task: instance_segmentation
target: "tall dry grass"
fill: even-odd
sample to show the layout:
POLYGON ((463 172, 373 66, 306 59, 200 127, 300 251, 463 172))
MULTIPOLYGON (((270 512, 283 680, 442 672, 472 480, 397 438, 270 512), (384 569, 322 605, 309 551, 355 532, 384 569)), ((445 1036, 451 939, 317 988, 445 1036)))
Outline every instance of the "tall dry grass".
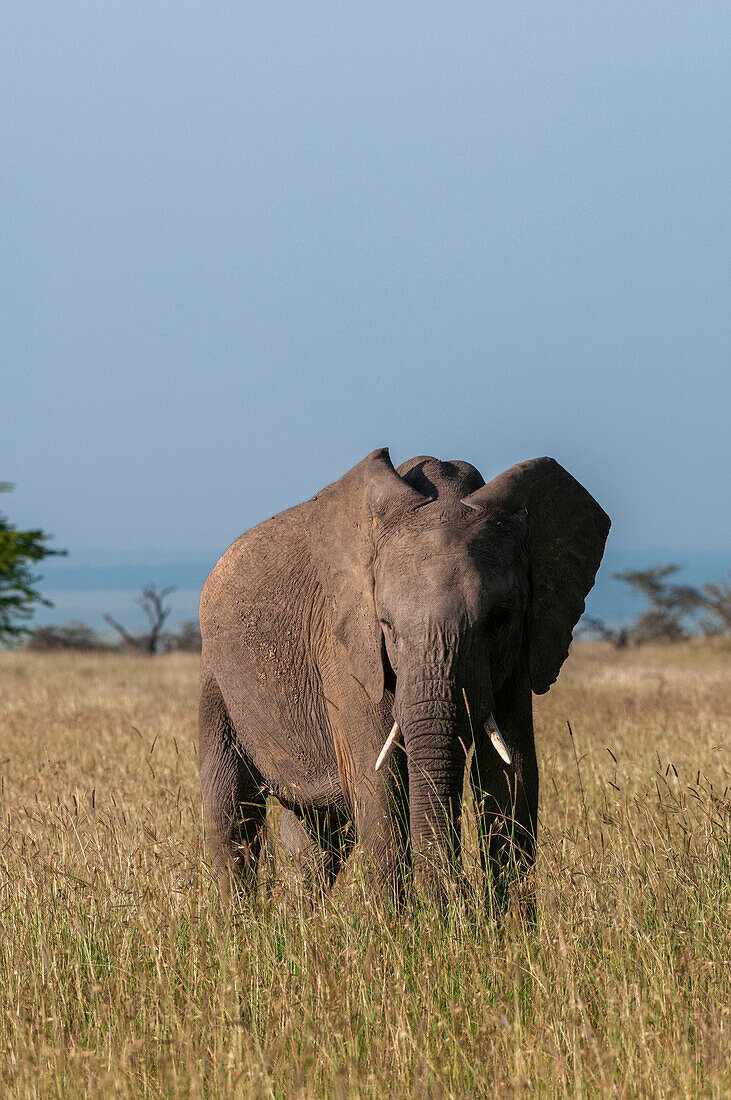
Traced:
POLYGON ((0 659, 0 1095, 9 1097, 202 1096, 208 1097, 731 1096, 731 918, 729 649, 698 645, 617 652, 589 645, 577 647, 556 688, 536 702, 537 739, 542 768, 541 831, 536 878, 538 928, 525 927, 516 912, 498 929, 473 900, 455 900, 447 924, 416 903, 399 919, 379 914, 362 876, 353 871, 329 899, 308 908, 276 888, 270 902, 224 915, 209 881, 201 826, 195 752, 197 660, 180 654, 152 660, 125 656, 1 654, 0 659))

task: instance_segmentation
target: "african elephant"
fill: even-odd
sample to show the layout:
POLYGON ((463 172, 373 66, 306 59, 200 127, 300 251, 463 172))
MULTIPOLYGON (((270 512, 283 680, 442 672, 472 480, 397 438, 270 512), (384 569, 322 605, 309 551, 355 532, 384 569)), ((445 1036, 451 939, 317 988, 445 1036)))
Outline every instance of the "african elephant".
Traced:
POLYGON ((471 778, 477 810, 483 867, 499 888, 509 865, 530 865, 534 857, 539 783, 532 722, 532 693, 545 693, 556 679, 601 560, 611 521, 586 490, 553 459, 541 458, 516 465, 487 484, 470 463, 419 456, 394 469, 386 448, 374 451, 340 479, 303 504, 284 511, 242 535, 216 564, 202 592, 200 615, 203 644, 200 710, 200 776, 207 833, 217 871, 243 882, 255 880, 268 792, 286 807, 285 825, 291 833, 295 816, 324 846, 330 880, 356 835, 379 876, 397 883, 409 859, 433 882, 455 865, 460 850, 460 810, 467 750, 474 743, 471 778), (336 831, 350 838, 344 845, 331 843, 336 831))

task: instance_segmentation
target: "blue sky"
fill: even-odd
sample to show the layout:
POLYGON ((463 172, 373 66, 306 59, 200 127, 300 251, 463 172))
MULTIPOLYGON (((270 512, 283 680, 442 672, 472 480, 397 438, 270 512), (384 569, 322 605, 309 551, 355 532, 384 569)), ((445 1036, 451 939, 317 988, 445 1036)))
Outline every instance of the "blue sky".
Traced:
POLYGON ((551 453, 589 488, 614 519, 612 544, 618 552, 679 555, 729 552, 729 181, 731 177, 731 10, 726 3, 379 3, 74 2, 53 3, 6 3, 2 29, 4 261, 2 279, 3 432, 0 441, 0 477, 18 486, 1 504, 16 524, 41 524, 80 561, 214 559, 242 530, 320 489, 377 446, 389 445, 396 463, 420 452, 469 459, 488 477, 524 458, 551 453))

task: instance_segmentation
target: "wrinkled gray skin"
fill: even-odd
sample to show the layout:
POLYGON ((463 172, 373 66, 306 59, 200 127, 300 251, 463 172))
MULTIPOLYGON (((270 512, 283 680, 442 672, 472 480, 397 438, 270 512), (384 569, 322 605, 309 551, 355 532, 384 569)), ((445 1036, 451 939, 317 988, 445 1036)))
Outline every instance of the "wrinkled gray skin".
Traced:
POLYGON ((323 844, 326 875, 332 881, 342 857, 357 835, 378 874, 397 888, 409 853, 428 881, 438 881, 459 857, 462 787, 467 749, 475 742, 471 780, 477 806, 483 865, 500 888, 509 864, 530 865, 534 857, 539 785, 532 724, 532 692, 544 693, 556 679, 597 571, 610 525, 608 517, 586 491, 551 458, 519 464, 486 485, 477 469, 465 462, 418 457, 394 470, 386 449, 380 449, 311 500, 278 515, 241 536, 216 564, 200 599, 203 652, 200 710, 200 769, 205 821, 216 869, 242 882, 255 880, 267 793, 274 793, 286 808, 282 832, 289 849, 302 853, 306 846, 303 831, 323 844), (499 758, 482 726, 492 711, 513 756, 509 767, 499 758), (404 738, 377 773, 373 765, 395 719, 404 738))

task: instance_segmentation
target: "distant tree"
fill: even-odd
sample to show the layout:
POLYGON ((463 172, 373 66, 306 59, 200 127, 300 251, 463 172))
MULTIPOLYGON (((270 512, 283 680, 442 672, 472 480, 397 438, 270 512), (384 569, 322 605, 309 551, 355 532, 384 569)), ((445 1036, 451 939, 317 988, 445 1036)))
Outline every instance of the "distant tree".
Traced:
MULTIPOLYGON (((13 644, 30 631, 27 624, 37 605, 52 606, 35 587, 41 578, 34 571, 33 565, 48 557, 65 555, 67 551, 53 549, 46 545, 51 536, 40 529, 20 531, 0 512, 0 644, 13 644)), ((0 493, 12 490, 12 485, 0 482, 0 493)))
POLYGON ((616 629, 607 626, 603 619, 590 616, 583 616, 580 627, 581 632, 595 635, 601 640, 609 642, 617 648, 623 648, 627 646, 629 639, 629 630, 625 627, 621 627, 616 629))
POLYGON ((163 640, 163 626, 171 611, 170 607, 165 606, 165 598, 175 590, 175 586, 170 586, 158 592, 153 584, 144 586, 136 602, 146 613, 149 623, 149 629, 145 634, 133 635, 109 615, 105 615, 104 619, 119 633, 127 645, 140 651, 153 655, 158 652, 163 640))
POLYGON ((688 636, 688 620, 706 605, 706 596, 693 586, 668 583, 668 578, 676 574, 681 568, 678 564, 672 563, 664 566, 656 566, 641 570, 628 570, 614 574, 615 578, 628 584, 648 600, 650 607, 639 616, 630 632, 632 640, 639 643, 656 640, 677 641, 688 636))
POLYGON ((703 590, 704 594, 702 607, 709 617, 704 617, 701 621, 701 628, 706 635, 731 634, 731 585, 727 582, 721 582, 717 584, 705 584, 703 590))
POLYGON ((177 633, 167 632, 163 637, 163 641, 166 651, 191 652, 200 652, 202 645, 201 633, 198 622, 193 620, 188 620, 181 623, 177 633))
POLYGON ((58 626, 39 626, 31 631, 25 643, 25 648, 38 652, 51 652, 63 650, 92 651, 109 650, 113 648, 104 642, 92 628, 82 622, 72 621, 64 625, 58 626))
MULTIPOLYGON (((92 652, 109 652, 121 648, 105 640, 94 629, 82 622, 71 621, 62 625, 38 626, 31 630, 25 642, 25 648, 35 652, 81 651, 92 652)), ((201 649, 201 636, 198 622, 194 620, 182 621, 178 632, 166 631, 160 633, 157 644, 159 651, 176 652, 199 653, 201 649)), ((149 652, 149 635, 131 635, 123 628, 121 647, 130 647, 149 652)))

